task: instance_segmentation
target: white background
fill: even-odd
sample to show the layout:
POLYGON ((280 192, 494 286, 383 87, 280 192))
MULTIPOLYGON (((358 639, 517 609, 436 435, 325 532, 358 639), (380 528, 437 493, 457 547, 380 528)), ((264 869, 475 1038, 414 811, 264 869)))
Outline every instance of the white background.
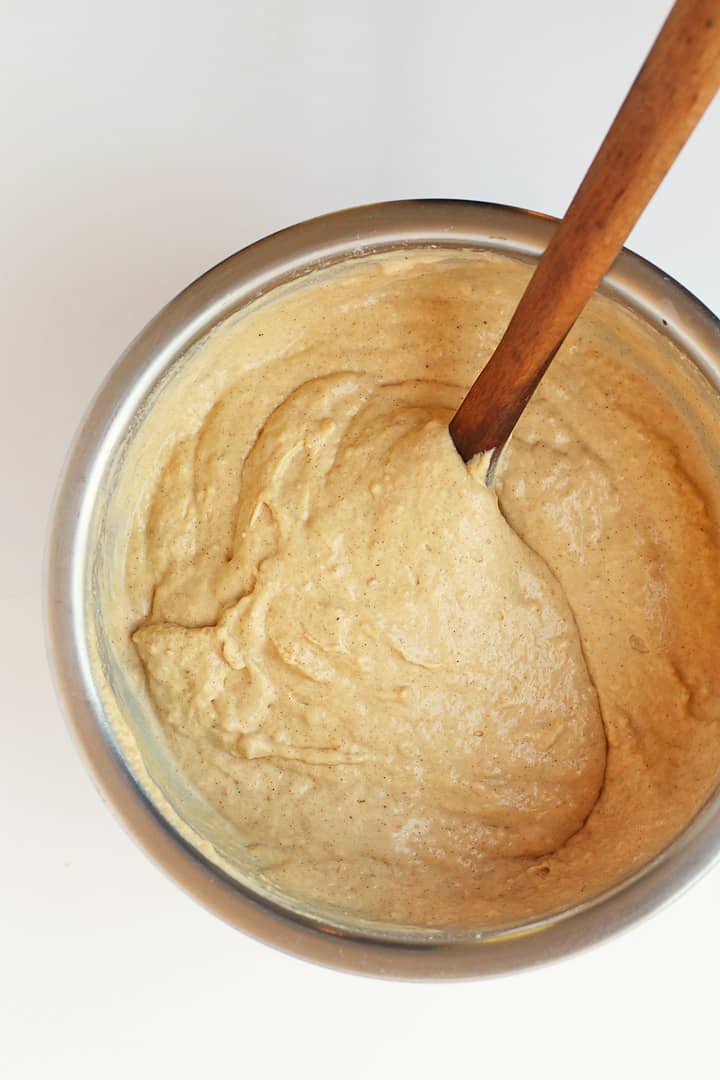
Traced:
MULTIPOLYGON (((554 967, 486 982, 427 985, 389 983, 318 969, 245 938, 197 906, 146 859, 103 806, 73 748, 47 675, 40 608, 42 551, 50 501, 65 449, 90 396, 120 351, 158 308, 201 271, 257 237, 308 216, 367 201, 426 195, 481 198, 561 214, 669 6, 666 0, 533 0, 306 2, 107 2, 0 0, 0 312, 2 379, 0 383, 0 664, 0 821, 3 835, 0 884, 0 1075, 5 1078, 211 1077, 215 1074, 333 1078, 462 1076, 515 1077, 717 1077, 720 872, 713 873, 675 906, 618 940, 554 967)), ((706 117, 630 241, 631 246, 666 269, 714 308, 720 310, 720 100, 706 117)))

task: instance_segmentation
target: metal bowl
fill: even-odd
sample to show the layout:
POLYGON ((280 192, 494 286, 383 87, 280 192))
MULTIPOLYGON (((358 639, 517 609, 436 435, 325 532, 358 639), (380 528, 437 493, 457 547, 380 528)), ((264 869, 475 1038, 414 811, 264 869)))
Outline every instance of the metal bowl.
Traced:
MULTIPOLYGON (((529 924, 491 931, 446 931, 373 924, 312 909, 268 889, 248 871, 240 872, 208 833, 188 826, 154 778, 157 774, 117 719, 130 708, 117 686, 119 675, 103 652, 99 624, 106 603, 97 582, 98 516, 109 484, 119 468, 139 411, 176 363, 220 321, 281 284, 350 257, 405 247, 478 248, 536 260, 556 227, 553 219, 513 208, 481 203, 430 200, 387 203, 348 210, 299 224, 264 239, 227 259, 186 288, 144 329, 113 368, 86 415, 66 463, 56 503, 47 563, 47 616, 52 663, 71 726, 99 788, 128 829, 155 860, 195 898, 224 919, 267 943, 308 959, 347 970, 407 978, 459 978, 512 971, 564 956, 620 932, 682 892, 720 857, 720 793, 716 792, 679 838, 642 869, 608 891, 573 908, 529 924)), ((650 263, 624 250, 603 282, 602 291, 628 307, 680 347, 716 391, 720 393, 720 323, 698 300, 650 263)))

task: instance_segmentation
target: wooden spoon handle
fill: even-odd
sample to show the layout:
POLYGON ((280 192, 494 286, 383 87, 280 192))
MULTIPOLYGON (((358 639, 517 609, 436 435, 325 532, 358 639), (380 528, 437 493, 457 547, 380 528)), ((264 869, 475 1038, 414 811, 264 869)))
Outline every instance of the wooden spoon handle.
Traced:
POLYGON ((503 446, 550 362, 703 113, 720 85, 720 0, 677 0, 572 202, 537 267, 499 345, 467 395, 450 424, 451 437, 464 460, 503 446))

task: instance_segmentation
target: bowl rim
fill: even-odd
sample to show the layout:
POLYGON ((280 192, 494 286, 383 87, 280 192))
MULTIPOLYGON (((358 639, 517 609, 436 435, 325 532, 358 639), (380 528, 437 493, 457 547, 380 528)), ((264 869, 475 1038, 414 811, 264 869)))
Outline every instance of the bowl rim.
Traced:
MULTIPOLYGON (((543 251, 557 224, 557 218, 510 206, 468 200, 426 199, 386 202, 350 208, 295 224, 265 237, 229 256, 188 285, 147 324, 110 370, 83 417, 65 461, 55 497, 45 555, 44 607, 47 648, 54 680, 72 734, 98 790, 135 841, 184 890, 231 925, 285 952, 342 970, 407 979, 457 979, 512 972, 562 958, 618 934, 675 898, 720 860, 720 789, 715 791, 680 835, 648 864, 608 890, 568 910, 517 927, 459 942, 395 940, 366 930, 346 932, 316 920, 306 920, 246 890, 197 849, 166 820, 137 781, 116 742, 96 691, 77 612, 83 592, 83 570, 93 491, 92 479, 120 416, 121 401, 127 411, 165 367, 224 318, 280 284, 344 259, 403 247, 478 248, 534 259, 543 251)), ((684 287, 647 260, 624 248, 603 281, 602 291, 630 308, 675 342, 720 393, 720 321, 684 287)))

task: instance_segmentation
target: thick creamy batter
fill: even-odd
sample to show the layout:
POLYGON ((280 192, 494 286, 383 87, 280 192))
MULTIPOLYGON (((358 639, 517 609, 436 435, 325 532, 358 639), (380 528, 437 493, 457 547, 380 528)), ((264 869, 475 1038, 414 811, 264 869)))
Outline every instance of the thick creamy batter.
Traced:
POLYGON ((357 262, 289 290, 215 331, 160 398, 145 422, 146 453, 134 472, 135 522, 125 571, 135 647, 144 667, 147 691, 180 768, 235 827, 266 878, 292 894, 371 916, 430 925, 490 925, 535 916, 591 895, 653 856, 684 824, 716 783, 720 766, 720 574, 717 479, 698 430, 676 408, 659 372, 678 363, 658 337, 605 300, 595 300, 532 401, 500 465, 496 495, 457 457, 446 426, 480 362, 490 354, 528 275, 525 266, 497 256, 415 252, 357 262))

